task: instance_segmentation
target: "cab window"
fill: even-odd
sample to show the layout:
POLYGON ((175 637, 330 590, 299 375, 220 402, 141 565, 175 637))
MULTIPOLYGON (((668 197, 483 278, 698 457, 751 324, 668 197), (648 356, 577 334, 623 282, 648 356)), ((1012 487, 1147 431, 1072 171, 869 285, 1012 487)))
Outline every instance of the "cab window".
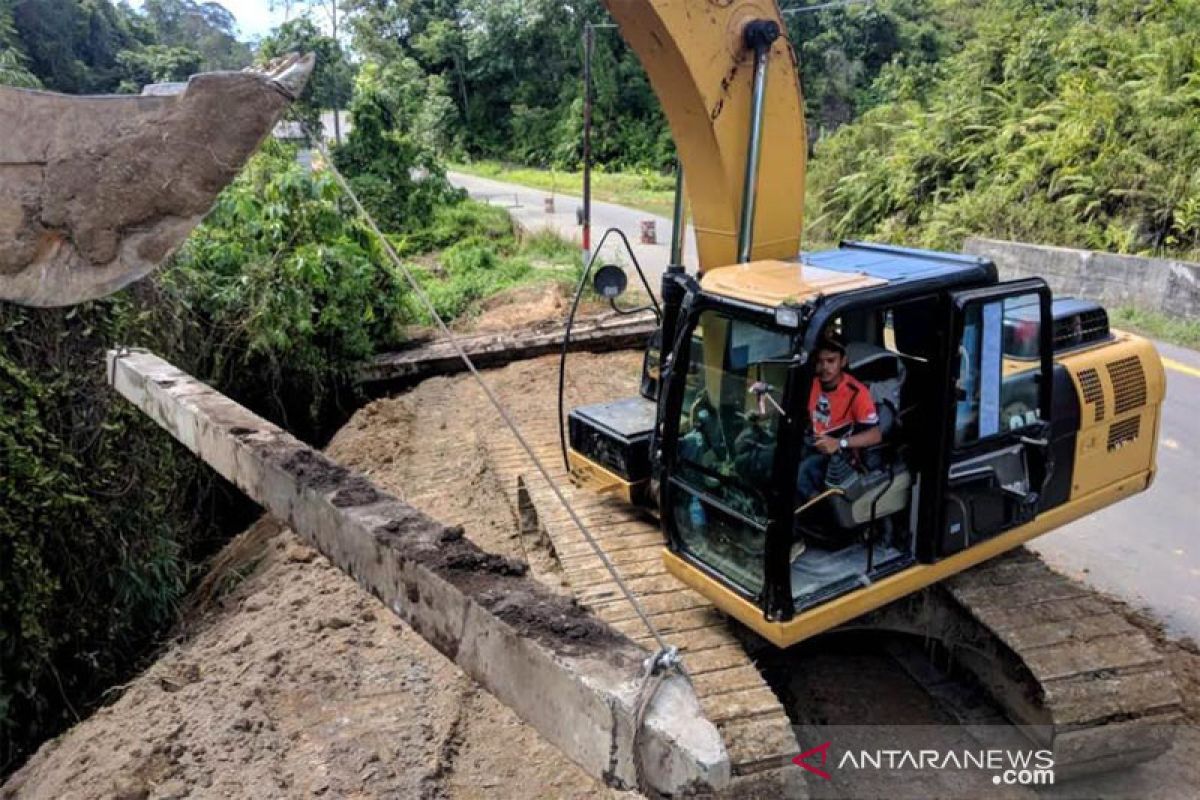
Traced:
POLYGON ((672 511, 684 549, 750 591, 761 589, 763 553, 767 520, 767 496, 774 459, 783 381, 792 344, 789 334, 708 310, 701 315, 691 341, 677 443, 675 481, 681 490, 676 492, 672 511))
POLYGON ((963 447, 995 435, 1029 427, 1043 420, 1046 410, 1039 407, 1040 297, 1035 293, 988 302, 976 302, 966 309, 964 330, 958 345, 958 369, 955 382, 955 447, 963 447))

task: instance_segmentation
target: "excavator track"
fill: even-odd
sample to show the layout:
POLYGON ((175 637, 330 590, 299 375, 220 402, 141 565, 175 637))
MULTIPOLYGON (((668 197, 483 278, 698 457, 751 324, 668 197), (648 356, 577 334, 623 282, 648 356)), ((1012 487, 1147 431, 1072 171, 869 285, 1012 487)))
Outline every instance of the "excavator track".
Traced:
MULTIPOLYGON (((803 781, 789 765, 798 748, 787 712, 740 642, 735 626, 699 594, 683 587, 663 567, 661 555, 663 539, 656 522, 650 516, 619 501, 571 486, 558 448, 557 428, 543 424, 522 425, 522 431, 557 483, 667 642, 679 648, 705 714, 722 733, 740 795, 750 786, 763 787, 765 796, 785 794, 788 781, 803 781)), ((531 464, 523 449, 505 428, 481 434, 490 467, 506 488, 520 518, 523 535, 535 537, 552 552, 562 571, 559 579, 569 587, 579 603, 647 649, 654 649, 654 639, 601 561, 531 464)), ((514 413, 536 417, 529 410, 517 407, 514 413)))
POLYGON ((938 639, 1032 740, 1055 751, 1056 774, 1064 778, 1121 768, 1152 759, 1171 747, 1171 726, 1182 718, 1182 699, 1167 662, 1146 633, 1132 623, 1112 601, 1072 579, 1054 571, 1030 551, 1019 548, 928 589, 928 604, 940 629, 938 639))
MULTIPOLYGON (((1111 600, 1052 570, 1023 547, 847 624, 847 628, 881 629, 937 640, 1029 740, 1055 752, 1056 774, 1062 777, 1117 769, 1154 758, 1170 747, 1170 726, 1181 717, 1181 699, 1167 664, 1146 633, 1131 623, 1111 600)), ((665 571, 661 557, 663 538, 655 518, 623 502, 571 486, 562 460, 552 411, 531 398, 513 410, 527 439, 665 639, 680 649, 706 713, 723 733, 736 776, 784 775, 797 746, 788 713, 759 670, 743 630, 665 571)), ((521 518, 523 534, 549 550, 562 571, 558 577, 584 607, 650 649, 654 641, 634 609, 507 429, 479 432, 489 462, 521 518)))

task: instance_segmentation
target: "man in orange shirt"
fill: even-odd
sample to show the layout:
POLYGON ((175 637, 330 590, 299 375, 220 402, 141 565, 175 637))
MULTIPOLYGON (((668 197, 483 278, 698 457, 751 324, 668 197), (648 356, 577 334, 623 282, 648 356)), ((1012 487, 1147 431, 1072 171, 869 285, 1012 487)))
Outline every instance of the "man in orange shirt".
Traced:
POLYGON ((797 476, 797 499, 802 503, 823 491, 830 458, 837 453, 849 454, 852 449, 871 447, 883 441, 877 411, 867 387, 845 371, 848 359, 845 345, 833 333, 828 333, 822 339, 815 352, 815 378, 812 384, 808 405, 811 433, 797 476))

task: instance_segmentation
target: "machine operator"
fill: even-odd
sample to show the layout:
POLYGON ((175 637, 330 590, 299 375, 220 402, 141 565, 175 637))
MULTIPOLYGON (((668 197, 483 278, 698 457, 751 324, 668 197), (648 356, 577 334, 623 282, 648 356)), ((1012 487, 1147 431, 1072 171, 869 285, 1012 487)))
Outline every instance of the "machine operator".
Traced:
POLYGON ((878 413, 867 387, 846 372, 848 358, 845 344, 831 331, 823 336, 815 352, 815 373, 808 404, 811 429, 806 441, 806 449, 797 474, 797 500, 802 504, 824 490, 826 474, 831 458, 840 453, 849 456, 853 450, 874 446, 882 442, 878 413))

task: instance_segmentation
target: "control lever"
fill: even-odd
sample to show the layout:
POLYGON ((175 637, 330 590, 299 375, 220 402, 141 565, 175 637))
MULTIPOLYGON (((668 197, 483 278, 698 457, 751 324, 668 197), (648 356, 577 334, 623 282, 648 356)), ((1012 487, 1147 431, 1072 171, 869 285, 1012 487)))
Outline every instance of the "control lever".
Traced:
POLYGON ((771 395, 776 388, 765 381, 759 380, 750 385, 748 392, 755 395, 758 401, 759 414, 766 416, 767 412, 766 404, 768 400, 780 415, 784 415, 783 409, 771 395))

